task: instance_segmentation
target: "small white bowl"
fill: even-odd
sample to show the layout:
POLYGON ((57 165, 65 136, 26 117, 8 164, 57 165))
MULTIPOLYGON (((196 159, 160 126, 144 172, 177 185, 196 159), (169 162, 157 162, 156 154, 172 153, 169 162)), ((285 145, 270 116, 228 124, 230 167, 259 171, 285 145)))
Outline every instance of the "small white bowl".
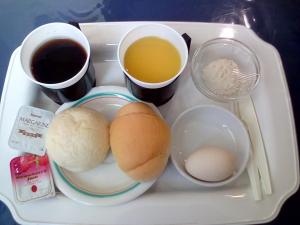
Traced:
POLYGON ((232 113, 219 106, 208 105, 206 106, 196 106, 183 112, 175 121, 172 126, 172 144, 171 155, 172 161, 179 173, 184 177, 196 184, 207 187, 217 187, 229 184, 238 178, 242 174, 246 167, 250 156, 250 142, 248 133, 242 122, 232 113), (185 169, 185 160, 196 150, 202 146, 214 146, 230 150, 237 157, 237 167, 233 176, 223 181, 217 182, 207 182, 196 179, 187 173, 185 169))

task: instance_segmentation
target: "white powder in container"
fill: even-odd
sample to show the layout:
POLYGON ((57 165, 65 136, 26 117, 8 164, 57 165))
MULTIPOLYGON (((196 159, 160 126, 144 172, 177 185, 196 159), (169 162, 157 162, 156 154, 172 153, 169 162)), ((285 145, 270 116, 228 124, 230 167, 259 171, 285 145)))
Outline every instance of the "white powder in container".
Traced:
POLYGON ((222 58, 213 61, 204 67, 203 72, 203 81, 207 88, 212 92, 217 95, 228 97, 235 97, 245 93, 252 86, 255 81, 256 77, 251 75, 249 76, 241 73, 237 63, 230 59, 222 58))

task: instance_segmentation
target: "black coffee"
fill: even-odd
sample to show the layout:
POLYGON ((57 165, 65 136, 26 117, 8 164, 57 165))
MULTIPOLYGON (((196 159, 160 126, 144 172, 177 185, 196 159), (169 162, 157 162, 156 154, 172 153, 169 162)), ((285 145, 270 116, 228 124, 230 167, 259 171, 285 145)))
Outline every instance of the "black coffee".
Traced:
POLYGON ((34 54, 32 58, 31 65, 31 70, 34 77, 37 81, 44 83, 59 83, 67 80, 71 78, 79 72, 82 68, 87 58, 87 54, 82 46, 76 42, 72 40, 68 39, 58 39, 47 42, 40 47, 34 54))

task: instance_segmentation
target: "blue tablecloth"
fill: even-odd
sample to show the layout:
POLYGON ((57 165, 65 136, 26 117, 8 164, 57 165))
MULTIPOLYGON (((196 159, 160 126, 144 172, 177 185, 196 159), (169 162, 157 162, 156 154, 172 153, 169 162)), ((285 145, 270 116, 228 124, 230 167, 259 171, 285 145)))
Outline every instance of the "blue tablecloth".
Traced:
MULTIPOLYGON (((10 56, 15 48, 19 45, 26 35, 37 26, 50 22, 65 21, 89 22, 104 21, 190 21, 213 22, 242 24, 249 28, 253 29, 261 38, 275 46, 279 50, 284 66, 291 95, 295 117, 297 130, 300 128, 300 101, 298 100, 300 88, 300 76, 297 68, 300 64, 300 1, 294 0, 182 0, 166 0, 162 1, 148 0, 133 0, 129 1, 115 0, 63 0, 40 1, 34 0, 0 0, 0 91, 2 89, 10 56)), ((299 192, 285 203, 279 215, 271 224, 295 224, 299 218, 298 205, 300 202, 300 195, 299 192)), ((12 218, 10 213, 4 204, 0 202, 0 225, 5 225, 16 224, 12 218)))

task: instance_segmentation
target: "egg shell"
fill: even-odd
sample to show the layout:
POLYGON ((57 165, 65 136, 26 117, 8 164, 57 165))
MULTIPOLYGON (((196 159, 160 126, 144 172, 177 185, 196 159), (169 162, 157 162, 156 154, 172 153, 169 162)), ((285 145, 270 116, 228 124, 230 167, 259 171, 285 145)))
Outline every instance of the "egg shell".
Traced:
POLYGON ((211 182, 215 182, 222 181, 232 176, 236 168, 236 156, 231 152, 227 150, 221 148, 213 147, 205 147, 197 150, 189 156, 185 163, 185 167, 188 173, 195 178, 205 181, 211 182))

